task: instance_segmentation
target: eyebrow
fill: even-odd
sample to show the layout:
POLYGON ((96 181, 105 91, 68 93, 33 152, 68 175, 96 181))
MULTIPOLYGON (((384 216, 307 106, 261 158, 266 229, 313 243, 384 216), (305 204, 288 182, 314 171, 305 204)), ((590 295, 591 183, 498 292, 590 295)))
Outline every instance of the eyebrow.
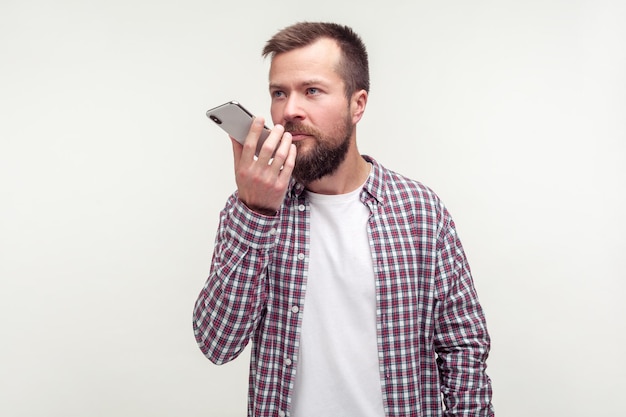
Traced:
MULTIPOLYGON (((305 87, 313 85, 318 85, 327 86, 325 85, 329 84, 321 79, 311 79, 306 81, 305 81, 298 84, 300 86, 305 87)), ((284 89, 284 85, 277 83, 270 83, 269 85, 269 89, 271 90, 278 89, 284 89)))

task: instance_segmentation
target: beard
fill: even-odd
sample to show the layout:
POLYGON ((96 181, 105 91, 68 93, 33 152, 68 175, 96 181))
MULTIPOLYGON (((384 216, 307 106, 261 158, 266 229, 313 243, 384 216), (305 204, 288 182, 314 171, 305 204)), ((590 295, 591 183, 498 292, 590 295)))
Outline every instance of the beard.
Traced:
POLYGON ((351 138, 354 128, 348 115, 341 125, 338 126, 334 134, 329 135, 325 135, 315 128, 304 125, 297 122, 286 122, 284 126, 286 132, 298 132, 313 136, 314 142, 312 149, 300 150, 304 146, 300 142, 296 142, 297 152, 296 160, 292 175, 295 180, 305 185, 335 172, 345 159, 349 149, 351 138))

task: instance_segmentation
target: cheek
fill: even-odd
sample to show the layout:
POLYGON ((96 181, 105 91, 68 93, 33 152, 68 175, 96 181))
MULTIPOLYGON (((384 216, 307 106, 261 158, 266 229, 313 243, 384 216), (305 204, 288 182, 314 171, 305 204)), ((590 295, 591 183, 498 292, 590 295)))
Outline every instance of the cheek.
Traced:
POLYGON ((279 107, 279 106, 275 104, 271 104, 270 111, 271 118, 274 125, 283 123, 282 116, 282 111, 279 107))
POLYGON ((335 135, 343 135, 345 132, 346 126, 350 125, 352 120, 350 115, 345 108, 337 108, 335 112, 327 115, 325 129, 327 132, 331 132, 335 135))

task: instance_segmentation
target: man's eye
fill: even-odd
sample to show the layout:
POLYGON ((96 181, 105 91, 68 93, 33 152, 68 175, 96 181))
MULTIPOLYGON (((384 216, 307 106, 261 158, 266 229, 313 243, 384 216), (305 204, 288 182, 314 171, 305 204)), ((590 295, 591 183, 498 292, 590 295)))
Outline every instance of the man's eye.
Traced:
POLYGON ((308 94, 313 95, 320 93, 318 92, 320 91, 316 88, 308 88, 307 91, 308 94))
POLYGON ((284 96, 284 92, 280 91, 276 91, 272 92, 272 97, 277 98, 283 97, 284 96))

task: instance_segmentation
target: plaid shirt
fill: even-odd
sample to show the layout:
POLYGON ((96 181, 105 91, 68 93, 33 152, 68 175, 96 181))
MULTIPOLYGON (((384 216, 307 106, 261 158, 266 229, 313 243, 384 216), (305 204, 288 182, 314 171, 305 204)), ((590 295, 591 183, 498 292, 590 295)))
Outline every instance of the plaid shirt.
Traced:
MULTIPOLYGON (((475 291, 469 267, 451 217, 437 196, 425 186, 386 169, 369 157, 365 157, 374 167, 359 197, 371 212, 368 228, 376 282, 377 341, 385 412, 387 417, 493 416, 491 383, 485 371, 490 342, 483 313, 475 291)), ((302 314, 306 312, 305 292, 309 251, 309 206, 304 196, 302 185, 292 182, 280 211, 273 217, 262 216, 251 211, 233 194, 221 214, 210 275, 198 298, 194 311, 195 336, 203 353, 217 365, 236 359, 252 339, 249 385, 248 417, 288 417, 297 361, 302 314)))

